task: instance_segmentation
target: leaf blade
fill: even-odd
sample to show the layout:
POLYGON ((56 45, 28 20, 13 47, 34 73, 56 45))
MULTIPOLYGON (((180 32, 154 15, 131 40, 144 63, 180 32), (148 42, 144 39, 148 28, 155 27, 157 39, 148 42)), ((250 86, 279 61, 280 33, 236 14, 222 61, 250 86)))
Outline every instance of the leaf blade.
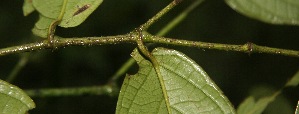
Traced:
POLYGON ((231 8, 244 15, 253 18, 267 23, 278 24, 298 25, 299 25, 299 1, 297 0, 225 0, 225 1, 231 8))
POLYGON ((74 27, 79 25, 86 20, 89 15, 104 1, 102 0, 68 0, 65 11, 61 11, 63 4, 63 0, 33 0, 33 5, 40 14, 41 15, 48 18, 53 19, 57 19, 61 12, 64 12, 64 16, 63 16, 61 21, 59 25, 60 26, 65 28, 70 27, 74 27), (86 7, 83 11, 82 8, 85 6, 89 6, 90 7, 86 7), (78 12, 79 9, 82 12, 78 12))
POLYGON ((35 104, 32 99, 28 96, 27 95, 27 94, 17 87, 6 82, 2 80, 0 80, 0 110, 1 114, 23 114, 29 110, 35 108, 35 104))
MULTIPOLYGON (((174 50, 170 50, 162 48, 156 48, 152 53, 160 64, 160 69, 165 83, 166 89, 169 99, 169 103, 165 103, 162 92, 160 83, 154 70, 150 62, 146 60, 135 50, 132 55, 139 65, 140 69, 136 75, 131 76, 127 76, 124 82, 119 96, 119 100, 117 104, 117 109, 116 113, 141 113, 142 111, 149 112, 153 110, 163 111, 167 111, 166 104, 170 104, 171 109, 172 113, 198 113, 202 112, 217 113, 235 113, 234 109, 226 97, 222 93, 220 89, 209 79, 207 74, 193 61, 183 54, 179 52, 174 50), (168 69, 172 67, 183 66, 189 67, 197 71, 192 72, 188 72, 189 68, 184 68, 188 70, 183 71, 178 69, 174 70, 168 69), (141 79, 148 82, 148 83, 145 83, 138 82, 139 85, 134 85, 135 81, 141 79), (156 102, 150 101, 140 101, 137 99, 149 99, 153 100, 153 96, 156 102), (151 90, 145 92, 137 88, 152 88, 151 90), (208 85, 208 87, 198 88, 205 85, 199 85, 199 82, 203 82, 208 85), (126 95, 134 93, 136 97, 131 96, 128 100, 126 95), (129 89, 128 86, 135 86, 135 89, 129 89), (156 103, 157 101, 161 105, 154 105, 150 103, 156 103), (182 76, 186 76, 191 73, 190 78, 182 76), (148 106, 139 105, 141 104, 148 104, 148 106), (176 62, 180 62, 181 65, 176 64, 176 62), (150 81, 149 81, 145 78, 150 78, 150 81), (155 82, 153 83, 149 83, 150 82, 155 82), (156 93, 153 95, 151 94, 156 93), (133 108, 132 103, 134 106, 133 108)), ((160 113, 158 112, 152 112, 155 113, 160 113)), ((150 89, 143 89, 148 90, 150 89)))
POLYGON ((283 89, 277 91, 271 95, 260 98, 255 101, 254 100, 253 96, 250 96, 245 99, 239 106, 237 110, 238 114, 259 114, 263 112, 270 103, 272 103, 281 92, 284 88, 289 87, 294 87, 298 86, 299 82, 299 71, 297 71, 297 72, 289 81, 288 80, 283 89))
POLYGON ((237 110, 237 113, 240 114, 261 114, 266 108, 269 104, 273 102, 280 93, 282 91, 278 91, 273 94, 269 96, 263 97, 259 99, 256 101, 253 100, 255 99, 251 96, 249 96, 246 100, 241 103, 237 110))
POLYGON ((33 5, 31 0, 24 0, 23 7, 22 6, 23 10, 23 15, 26 16, 30 14, 34 11, 35 11, 35 9, 33 5))
POLYGON ((151 63, 143 59, 137 51, 135 50, 132 54, 133 58, 137 60, 138 64, 141 64, 140 69, 143 69, 133 76, 131 75, 127 75, 123 83, 123 85, 121 89, 119 100, 117 104, 116 114, 117 112, 117 114, 137 112, 140 113, 160 113, 155 110, 159 110, 161 106, 161 113, 166 110, 166 105, 163 99, 163 96, 162 91, 159 85, 159 81, 157 76, 152 76, 156 73, 152 67, 145 67, 151 65, 151 63), (149 105, 144 105, 140 107, 139 104, 133 102, 142 102, 143 99, 149 99, 148 101, 144 101, 143 104, 147 104, 149 105), (141 96, 145 94, 148 94, 148 96, 141 96), (152 86, 151 85, 153 84, 150 83, 157 83, 152 86), (157 99, 157 102, 152 101, 157 99), (143 87, 144 84, 147 87, 143 87), (148 109, 152 109, 153 110, 148 110, 148 109), (151 75, 151 76, 147 76, 147 75, 151 75), (157 104, 162 104, 160 105, 157 104))
POLYGON ((54 20, 54 19, 49 18, 42 15, 40 15, 39 18, 38 22, 35 23, 35 25, 32 30, 33 34, 34 34, 42 38, 47 38, 48 34, 48 30, 50 25, 54 20))
POLYGON ((104 1, 102 0, 81 0, 78 2, 73 0, 69 0, 66 11, 62 20, 59 26, 67 28, 68 27, 74 27, 79 25, 86 20, 89 15, 96 9, 97 9, 99 5, 104 1))
POLYGON ((61 11, 61 8, 63 4, 63 0, 32 0, 32 3, 35 8, 40 14, 41 15, 45 17, 53 19, 57 19, 61 11))
POLYGON ((299 69, 296 74, 286 83, 285 87, 294 87, 298 86, 299 82, 299 69))
POLYGON ((161 64, 161 72, 163 76, 164 80, 169 80, 169 82, 165 82, 166 88, 168 92, 169 96, 177 96, 172 98, 174 99, 170 101, 170 105, 171 104, 173 108, 179 109, 183 112, 192 113, 204 112, 209 111, 209 112, 215 109, 219 110, 211 113, 223 112, 221 113, 230 113, 234 112, 234 110, 226 97, 223 95, 221 90, 214 83, 209 77, 204 70, 191 59, 182 53, 174 50, 170 50, 162 48, 158 48, 153 51, 153 54, 160 63, 167 61, 167 64, 161 64), (189 87, 184 88, 179 90, 182 92, 170 92, 177 89, 172 87, 175 85, 179 85, 175 83, 181 83, 179 87, 183 88, 185 83, 189 83, 189 87), (203 101, 210 105, 209 106, 196 110, 192 110, 197 108, 195 107, 207 105, 205 104, 198 105, 203 101), (172 105, 172 104, 176 104, 182 102, 186 102, 191 101, 193 106, 189 105, 172 105), (171 72, 178 74, 175 77, 167 74, 171 72), (182 97, 181 93, 184 93, 185 97, 182 97), (192 97, 188 98, 186 97, 192 94, 192 97), (205 97, 208 99, 201 98, 197 96, 205 97), (214 105, 214 109, 210 109, 214 105), (175 56, 175 59, 170 59, 175 56), (176 65, 178 67, 172 67, 176 65), (193 103, 197 101, 199 103, 193 103), (172 82, 175 81, 177 82, 172 82))

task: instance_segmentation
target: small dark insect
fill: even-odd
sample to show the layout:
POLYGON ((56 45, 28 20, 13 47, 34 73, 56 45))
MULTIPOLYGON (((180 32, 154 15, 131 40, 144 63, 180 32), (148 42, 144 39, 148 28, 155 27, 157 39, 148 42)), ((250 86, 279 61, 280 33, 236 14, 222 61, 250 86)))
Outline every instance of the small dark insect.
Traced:
POLYGON ((74 16, 78 15, 79 14, 88 9, 88 8, 92 5, 89 4, 85 5, 77 10, 73 15, 74 16))

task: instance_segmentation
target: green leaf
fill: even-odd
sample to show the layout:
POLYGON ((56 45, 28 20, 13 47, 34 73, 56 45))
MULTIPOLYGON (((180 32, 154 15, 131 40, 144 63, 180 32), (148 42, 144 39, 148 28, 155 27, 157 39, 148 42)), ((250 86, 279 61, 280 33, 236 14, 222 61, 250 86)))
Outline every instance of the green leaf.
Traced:
MULTIPOLYGON (((68 27, 73 27, 77 26, 83 22, 84 22, 87 17, 101 4, 103 0, 68 0, 65 11, 63 12, 65 12, 61 22, 60 22, 59 26, 67 28, 68 27)), ((33 4, 36 9, 39 13, 45 17, 52 19, 57 19, 61 11, 63 4, 63 0, 33 0, 33 4)))
POLYGON ((237 113, 240 114, 245 114, 245 113, 250 111, 254 109, 255 103, 254 97, 250 96, 244 100, 240 105, 237 110, 237 113))
POLYGON ((291 80, 290 80, 286 83, 285 87, 294 87, 298 86, 299 82, 299 71, 297 71, 297 73, 293 76, 291 80))
POLYGON ((3 114, 24 114, 29 110, 35 108, 35 104, 31 98, 24 92, 19 88, 6 82, 2 80, 0 80, 0 113, 3 114))
POLYGON ((61 11, 63 3, 63 0, 32 0, 33 4, 35 8, 39 13, 45 17, 55 19, 57 19, 61 11))
POLYGON ((235 10, 240 13, 249 17, 262 21, 269 23, 276 24, 284 24, 295 25, 299 25, 299 0, 225 0, 228 5, 235 10))
POLYGON ((26 16, 33 12, 35 9, 33 6, 32 1, 33 0, 24 0, 23 8, 23 12, 24 16, 26 16))
POLYGON ((48 30, 50 25, 54 19, 48 18, 41 15, 40 14, 39 19, 37 23, 36 22, 34 28, 32 30, 33 34, 34 34, 43 38, 47 38, 48 30))
MULTIPOLYGON (((259 99, 255 103, 254 97, 250 96, 244 101, 241 103, 237 110, 237 113, 240 114, 261 114, 271 102, 273 102, 276 98, 281 92, 283 90, 280 90, 269 96, 263 97, 259 99)), ((299 81, 299 70, 292 78, 292 79, 287 82, 285 86, 286 87, 294 87, 298 85, 299 81)), ((264 89, 263 91, 265 91, 264 89)))
POLYGON ((256 102, 252 96, 251 96, 246 99, 246 100, 241 103, 237 110, 237 113, 240 114, 261 114, 266 108, 270 103, 274 101, 276 97, 280 94, 280 91, 276 92, 273 95, 261 98, 257 101, 256 102))
POLYGON ((67 9, 65 13, 61 23, 60 22, 59 26, 64 27, 73 27, 77 26, 83 22, 84 21, 85 21, 88 16, 104 1, 102 0, 79 0, 81 1, 75 0, 68 0, 74 2, 69 2, 67 6, 67 9))
POLYGON ((235 111, 228 99, 224 95, 218 87, 214 83, 200 66, 199 66, 192 60, 185 55, 180 52, 163 48, 156 48, 152 53, 153 55, 160 64, 160 69, 168 97, 168 101, 163 97, 162 88, 160 82, 154 69, 151 63, 140 55, 136 49, 132 54, 133 58, 136 60, 139 66, 139 70, 137 74, 133 75, 128 75, 126 76, 122 86, 117 105, 116 112, 117 114, 128 113, 164 113, 162 114, 170 113, 167 109, 167 105, 169 105, 171 109, 172 113, 212 113, 219 114, 217 113, 228 114, 235 113, 235 111))

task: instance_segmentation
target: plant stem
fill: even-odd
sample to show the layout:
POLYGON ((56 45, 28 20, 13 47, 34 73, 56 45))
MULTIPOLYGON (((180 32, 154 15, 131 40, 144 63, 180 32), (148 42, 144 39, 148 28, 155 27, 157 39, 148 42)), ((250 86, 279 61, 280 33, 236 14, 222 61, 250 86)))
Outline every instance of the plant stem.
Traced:
POLYGON ((148 37, 145 37, 144 42, 158 43, 163 44, 173 45, 177 46, 196 47, 206 49, 212 49, 228 51, 233 51, 249 53, 249 54, 254 53, 266 53, 271 54, 288 56, 293 57, 299 57, 299 51, 283 49, 275 48, 264 46, 260 46, 249 42, 243 45, 224 44, 216 43, 212 43, 196 41, 181 40, 169 38, 160 37, 156 36, 149 35, 148 37))
POLYGON ((177 16, 164 27, 155 35, 159 36, 164 36, 166 34, 177 25, 181 22, 187 17, 189 13, 202 3, 205 0, 196 0, 192 3, 191 4, 191 5, 187 7, 184 11, 177 16))
POLYGON ((66 8, 66 7, 68 0, 64 0, 63 4, 62 5, 62 9, 61 7, 60 13, 56 20, 53 21, 50 25, 48 31, 48 39, 51 45, 53 45, 54 36, 56 28, 56 27, 61 21, 64 15, 66 8))
POLYGON ((107 85, 103 85, 105 86, 91 86, 87 87, 69 88, 53 88, 45 89, 29 90, 25 90, 26 93, 31 97, 57 97, 70 96, 74 96, 91 95, 104 95, 117 96, 119 91, 119 89, 115 87, 107 85))
MULTIPOLYGON (((261 46, 251 43, 247 43, 243 45, 224 44, 216 43, 210 43, 206 42, 194 41, 175 39, 156 36, 143 32, 144 36, 143 42, 146 43, 153 43, 171 45, 177 46, 194 47, 206 49, 212 49, 228 51, 234 51, 248 53, 264 53, 294 57, 299 57, 299 51, 283 49, 261 46)), ((98 37, 94 37, 72 38, 59 38, 55 39, 55 47, 53 48, 57 49, 62 47, 75 46, 87 46, 106 45, 110 44, 131 43, 136 43, 135 39, 131 37, 136 37, 137 33, 132 32, 131 34, 120 35, 114 36, 98 37)), ((44 41, 36 43, 24 44, 25 45, 16 46, 0 49, 0 56, 19 53, 45 49, 52 49, 52 47, 47 40, 44 40, 44 41)))
POLYGON ((176 0, 173 1, 159 12, 153 17, 150 19, 145 23, 138 28, 143 31, 146 30, 154 23, 159 19, 165 14, 175 7, 179 2, 176 0))
POLYGON ((48 49, 57 49, 61 47, 74 46, 89 46, 109 44, 126 43, 135 42, 135 40, 131 38, 130 34, 125 34, 127 35, 108 36, 104 37, 92 37, 74 38, 66 38, 56 37, 54 41, 55 43, 55 47, 52 46, 51 43, 48 42, 48 40, 44 40, 40 42, 35 43, 31 43, 18 46, 14 46, 6 48, 0 49, 0 56, 11 54, 19 53, 23 52, 27 52, 39 50, 48 49))

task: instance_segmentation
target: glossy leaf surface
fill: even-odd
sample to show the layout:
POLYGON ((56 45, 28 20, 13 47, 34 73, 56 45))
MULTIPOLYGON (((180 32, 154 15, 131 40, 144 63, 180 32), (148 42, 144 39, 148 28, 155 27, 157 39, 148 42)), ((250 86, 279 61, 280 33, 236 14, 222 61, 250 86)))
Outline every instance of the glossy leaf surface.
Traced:
POLYGON ((133 75, 127 75, 122 86, 117 105, 117 109, 116 113, 120 114, 123 113, 169 113, 166 106, 169 105, 171 109, 171 113, 202 113, 225 114, 235 113, 234 109, 228 100, 200 66, 198 65, 192 60, 185 55, 180 52, 163 48, 156 48, 152 53, 159 63, 161 72, 164 82, 169 101, 167 102, 163 96, 161 85, 158 78, 156 73, 152 65, 149 61, 145 59, 135 50, 132 54, 133 57, 137 62, 139 66, 139 70, 137 74, 133 75))
POLYGON ((3 114, 24 114, 29 110, 35 108, 35 104, 31 98, 19 88, 6 82, 2 80, 0 80, 0 113, 3 114))
POLYGON ((268 23, 277 24, 278 24, 299 25, 299 0, 225 0, 228 5, 235 10, 240 13, 249 17, 263 21, 268 23))

